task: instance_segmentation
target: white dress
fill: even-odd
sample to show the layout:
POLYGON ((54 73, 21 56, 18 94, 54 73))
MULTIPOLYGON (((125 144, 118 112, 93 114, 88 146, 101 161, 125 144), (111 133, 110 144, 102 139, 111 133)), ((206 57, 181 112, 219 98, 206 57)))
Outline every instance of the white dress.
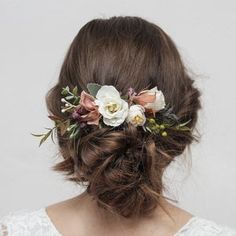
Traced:
MULTIPOLYGON (((32 211, 24 209, 25 210, 20 210, 9 213, 0 219, 0 236, 63 236, 58 231, 52 222, 47 213, 45 208, 42 208, 32 211)), ((174 236, 236 236, 236 230, 224 225, 220 225, 210 220, 205 219, 197 216, 193 216, 174 236)))

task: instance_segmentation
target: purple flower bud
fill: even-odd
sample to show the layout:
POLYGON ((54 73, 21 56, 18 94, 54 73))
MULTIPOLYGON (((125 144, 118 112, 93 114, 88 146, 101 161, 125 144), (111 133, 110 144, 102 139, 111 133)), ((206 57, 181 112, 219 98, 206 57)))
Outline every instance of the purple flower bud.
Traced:
POLYGON ((72 114, 72 118, 75 119, 77 119, 81 116, 76 112, 78 111, 74 111, 72 114))
POLYGON ((81 115, 87 114, 88 112, 85 108, 81 106, 81 107, 78 108, 77 113, 81 115))
POLYGON ((135 95, 136 95, 136 93, 132 87, 131 86, 128 90, 128 94, 129 98, 135 95))
POLYGON ((82 122, 80 124, 80 128, 82 128, 86 126, 86 123, 82 122))

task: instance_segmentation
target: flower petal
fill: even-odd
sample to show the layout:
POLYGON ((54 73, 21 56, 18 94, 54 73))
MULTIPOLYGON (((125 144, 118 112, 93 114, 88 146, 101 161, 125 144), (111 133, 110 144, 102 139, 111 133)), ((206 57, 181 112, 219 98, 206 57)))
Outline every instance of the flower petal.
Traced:
POLYGON ((114 86, 110 85, 105 85, 101 87, 98 91, 96 95, 96 98, 100 100, 104 100, 103 99, 108 97, 116 99, 114 98, 120 98, 120 94, 119 92, 114 86))
POLYGON ((155 101, 155 94, 152 95, 147 93, 143 93, 140 95, 134 96, 133 99, 134 102, 143 106, 144 105, 147 103, 150 103, 155 101))
POLYGON ((87 93, 83 90, 81 93, 80 98, 80 102, 79 102, 81 106, 83 106, 86 110, 91 111, 95 109, 96 105, 94 101, 95 99, 94 97, 87 93))

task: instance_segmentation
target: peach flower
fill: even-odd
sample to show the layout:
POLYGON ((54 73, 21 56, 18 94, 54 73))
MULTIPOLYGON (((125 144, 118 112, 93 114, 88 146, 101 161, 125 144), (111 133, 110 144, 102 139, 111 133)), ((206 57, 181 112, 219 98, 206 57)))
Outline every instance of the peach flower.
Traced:
POLYGON ((144 90, 139 93, 132 98, 133 102, 140 105, 144 107, 147 112, 152 112, 154 116, 156 114, 154 113, 164 108, 165 106, 165 100, 162 91, 158 90, 156 86, 155 87, 149 90, 144 90))

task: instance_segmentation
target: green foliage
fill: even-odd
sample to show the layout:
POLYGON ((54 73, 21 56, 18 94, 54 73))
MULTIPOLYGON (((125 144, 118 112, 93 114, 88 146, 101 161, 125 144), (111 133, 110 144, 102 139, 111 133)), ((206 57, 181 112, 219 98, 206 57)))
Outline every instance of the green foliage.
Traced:
POLYGON ((46 141, 49 136, 51 136, 52 141, 54 142, 53 136, 53 132, 55 128, 56 127, 51 128, 46 128, 48 131, 49 129, 49 131, 43 134, 34 134, 32 133, 30 134, 36 137, 41 137, 40 144, 39 142, 39 147, 46 141))
POLYGON ((186 131, 191 131, 191 129, 190 128, 186 126, 191 120, 191 119, 183 123, 178 124, 175 128, 177 129, 175 130, 186 131))
POLYGON ((126 93, 126 95, 121 96, 122 99, 127 100, 129 99, 129 97, 126 93))
POLYGON ((69 139, 75 138, 78 137, 80 129, 79 125, 78 123, 70 124, 70 120, 69 119, 64 121, 59 120, 55 120, 55 126, 52 128, 45 128, 50 131, 47 132, 42 134, 35 134, 31 133, 33 136, 41 138, 40 141, 39 146, 40 146, 47 140, 50 135, 52 140, 55 144, 54 139, 54 130, 57 128, 59 128, 61 136, 63 136, 67 131, 68 133, 69 139))
MULTIPOLYGON (((68 131, 68 134, 69 138, 74 138, 78 136, 79 134, 80 128, 78 123, 72 124, 71 125, 71 120, 70 118, 66 119, 63 119, 59 117, 52 115, 47 116, 52 120, 55 124, 53 128, 45 128, 49 131, 48 132, 41 134, 32 134, 33 136, 41 138, 40 141, 39 146, 40 146, 47 140, 50 135, 52 140, 54 143, 54 132, 57 128, 60 133, 61 136, 65 135, 68 131)), ((65 106, 60 107, 65 110, 64 111, 68 112, 72 112, 77 105, 78 105, 80 100, 80 96, 78 96, 78 88, 76 85, 71 91, 68 85, 64 88, 62 88, 61 95, 64 97, 65 101, 64 99, 65 106)))
POLYGON ((88 83, 87 86, 87 88, 90 94, 94 97, 96 97, 98 91, 101 87, 102 86, 96 83, 88 83))
POLYGON ((68 94, 70 90, 68 86, 64 87, 66 88, 63 88, 61 94, 64 95, 64 96, 68 94))
MULTIPOLYGON (((71 92, 68 86, 64 87, 66 88, 62 88, 62 92, 61 93, 67 102, 68 104, 73 105, 78 105, 80 100, 80 96, 78 94, 78 88, 76 85, 72 90, 71 92)), ((71 109, 66 109, 69 110, 71 109)), ((72 105, 71 107, 73 107, 72 105)))
POLYGON ((75 96, 73 95, 69 95, 65 97, 66 100, 70 100, 74 99, 75 96))
POLYGON ((162 120, 161 121, 160 116, 158 116, 155 118, 147 118, 143 128, 146 132, 147 129, 150 133, 156 134, 160 134, 159 133, 164 137, 168 136, 168 132, 167 131, 168 129, 172 129, 182 131, 191 131, 191 129, 190 128, 186 126, 191 120, 187 120, 189 121, 183 123, 179 123, 177 116, 174 116, 174 119, 169 119, 170 115, 172 117, 171 109, 167 108, 162 114, 162 120), (169 118, 167 119, 163 114, 167 114, 165 115, 169 118))
POLYGON ((78 92, 78 88, 79 87, 75 86, 72 91, 72 92, 76 97, 78 92))
POLYGON ((156 117, 159 122, 166 123, 166 125, 173 126, 173 125, 178 123, 178 118, 173 112, 173 107, 170 106, 170 104, 167 104, 164 109, 161 110, 157 112, 157 115, 159 116, 156 117))

